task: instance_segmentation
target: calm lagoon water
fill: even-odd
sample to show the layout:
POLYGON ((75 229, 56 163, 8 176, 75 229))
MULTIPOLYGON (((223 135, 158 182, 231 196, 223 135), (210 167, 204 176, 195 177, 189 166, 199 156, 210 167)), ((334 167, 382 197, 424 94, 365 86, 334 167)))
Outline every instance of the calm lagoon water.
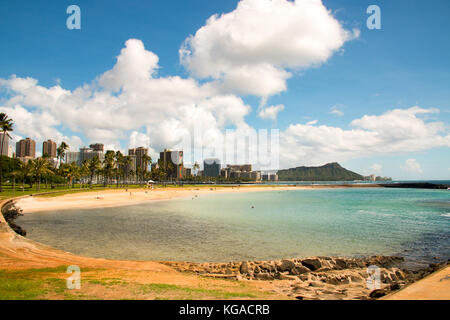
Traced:
POLYGON ((252 192, 235 194, 203 195, 197 197, 114 208, 56 211, 30 214, 18 219, 17 223, 27 230, 29 238, 75 254, 113 259, 189 261, 201 262, 208 261, 218 262, 248 260, 263 260, 324 255, 362 256, 399 254, 405 256, 411 266, 435 262, 434 257, 445 259, 450 258, 450 192, 446 190, 394 189, 372 188, 368 189, 332 189, 252 192))

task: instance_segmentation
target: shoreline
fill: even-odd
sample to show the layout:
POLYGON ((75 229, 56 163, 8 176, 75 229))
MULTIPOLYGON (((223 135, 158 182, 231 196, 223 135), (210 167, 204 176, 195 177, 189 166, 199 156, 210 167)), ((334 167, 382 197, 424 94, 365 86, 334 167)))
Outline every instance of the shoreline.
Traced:
POLYGON ((173 187, 153 189, 147 189, 143 188, 139 189, 123 189, 113 190, 89 191, 52 197, 39 196, 39 195, 25 197, 16 201, 16 204, 22 209, 24 214, 47 211, 59 210, 82 209, 86 209, 104 207, 116 207, 132 205, 158 201, 164 201, 208 194, 224 194, 254 192, 261 192, 274 190, 281 191, 297 190, 351 188, 383 188, 383 186, 376 184, 365 184, 363 185, 317 185, 307 186, 287 185, 235 186, 226 186, 177 187, 173 187))
MULTIPOLYGON (((233 279, 254 283, 264 282, 266 286, 290 298, 303 299, 372 299, 387 295, 424 277, 437 270, 428 268, 415 275, 394 267, 385 261, 395 262, 397 258, 378 256, 384 277, 383 292, 374 293, 366 288, 364 276, 369 260, 377 257, 359 258, 319 257, 273 261, 246 261, 251 267, 246 269, 243 263, 234 262, 224 263, 204 263, 153 261, 125 261, 94 258, 79 256, 53 248, 15 234, 6 223, 2 214, 0 220, 0 269, 16 269, 55 266, 73 264, 89 267, 107 267, 116 270, 145 270, 154 274, 157 280, 163 274, 180 274, 196 278, 200 276, 222 280, 233 279), (304 260, 319 260, 321 267, 317 268, 305 265, 304 260)), ((132 205, 152 201, 162 201, 211 194, 220 194, 242 192, 257 192, 275 190, 298 190, 330 188, 331 186, 263 186, 219 187, 208 186, 204 187, 150 189, 108 190, 68 194, 54 197, 29 196, 14 200, 27 214, 52 210, 85 209, 99 207, 111 207, 132 205)), ((381 188, 381 185, 352 185, 350 188, 381 188)), ((348 185, 340 186, 336 185, 331 188, 348 188, 348 185)), ((12 200, 6 200, 1 203, 2 207, 12 200)))

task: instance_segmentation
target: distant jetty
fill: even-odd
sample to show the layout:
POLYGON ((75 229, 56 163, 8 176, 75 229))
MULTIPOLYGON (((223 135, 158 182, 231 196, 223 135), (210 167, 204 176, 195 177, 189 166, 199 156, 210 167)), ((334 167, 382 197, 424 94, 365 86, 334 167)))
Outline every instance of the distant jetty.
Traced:
POLYGON ((450 186, 450 185, 446 184, 442 184, 424 183, 419 182, 415 183, 400 183, 380 184, 380 185, 387 188, 408 188, 427 189, 443 189, 447 190, 450 186))

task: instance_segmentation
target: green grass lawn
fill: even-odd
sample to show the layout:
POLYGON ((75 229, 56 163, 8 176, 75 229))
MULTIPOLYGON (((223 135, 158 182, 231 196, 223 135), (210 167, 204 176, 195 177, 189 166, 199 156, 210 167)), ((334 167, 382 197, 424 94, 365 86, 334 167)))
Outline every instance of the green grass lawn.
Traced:
MULTIPOLYGON (((89 300, 108 299, 119 300, 123 299, 178 300, 205 299, 267 299, 273 297, 273 293, 259 291, 245 283, 229 281, 219 283, 213 279, 201 279, 197 285, 191 286, 160 283, 140 283, 128 278, 126 269, 112 279, 109 275, 111 271, 107 269, 82 268, 81 289, 71 290, 67 288, 66 279, 70 275, 66 273, 67 265, 55 268, 32 269, 18 270, 0 270, 0 300, 89 300)), ((138 271, 145 274, 146 271, 138 271)))

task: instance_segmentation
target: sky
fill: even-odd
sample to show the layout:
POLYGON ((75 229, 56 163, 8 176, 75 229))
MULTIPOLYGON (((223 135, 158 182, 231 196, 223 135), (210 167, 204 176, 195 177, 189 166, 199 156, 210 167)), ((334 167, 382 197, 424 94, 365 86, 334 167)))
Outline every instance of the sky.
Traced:
POLYGON ((200 161, 207 156, 221 157, 229 146, 226 137, 240 137, 243 133, 275 130, 279 144, 275 153, 280 161, 271 164, 273 169, 338 162, 345 167, 364 175, 375 174, 400 179, 450 179, 450 40, 450 2, 446 0, 425 1, 411 0, 382 1, 348 0, 257 0, 223 1, 214 0, 170 1, 17 1, 0 2, 0 111, 8 114, 15 121, 14 140, 30 137, 36 140, 38 153, 43 140, 67 141, 73 150, 95 142, 105 143, 106 148, 125 151, 130 147, 147 146, 154 160, 164 148, 186 148, 186 136, 194 137, 191 147, 202 152, 186 152, 186 162, 200 161), (81 9, 81 29, 67 29, 68 7, 75 4, 81 9), (369 5, 378 5, 381 15, 381 29, 369 29, 366 22, 371 15, 366 12, 369 5))

